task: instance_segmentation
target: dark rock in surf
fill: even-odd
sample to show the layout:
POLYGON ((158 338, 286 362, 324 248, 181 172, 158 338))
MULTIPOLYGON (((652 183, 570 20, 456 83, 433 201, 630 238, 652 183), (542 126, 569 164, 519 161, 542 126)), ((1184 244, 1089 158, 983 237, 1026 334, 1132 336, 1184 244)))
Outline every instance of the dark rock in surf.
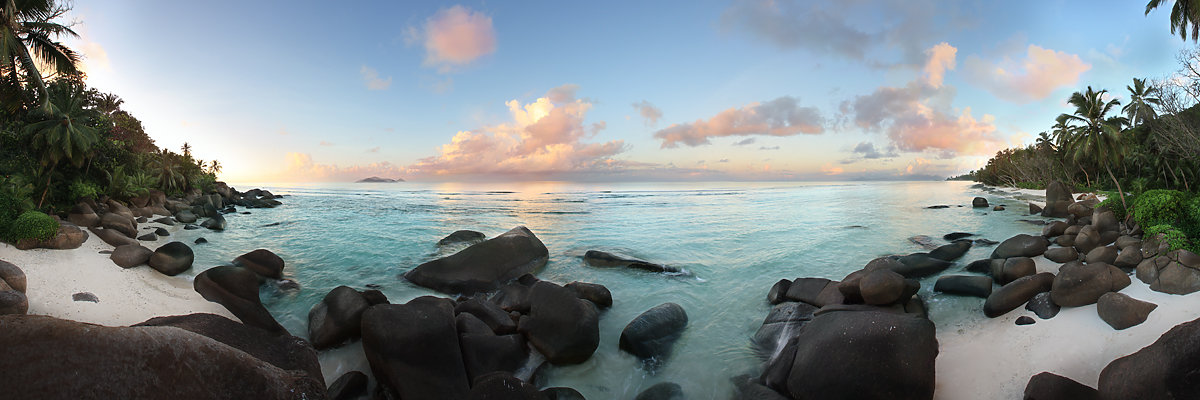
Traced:
POLYGON ((636 317, 623 329, 619 341, 619 348, 643 360, 654 359, 656 363, 662 363, 671 352, 672 346, 686 327, 688 322, 688 316, 684 309, 676 303, 665 303, 648 310, 636 317))
POLYGON ((993 279, 986 276, 964 275, 946 275, 938 278, 934 286, 934 291, 950 294, 986 298, 990 295, 992 291, 993 279))
POLYGON ((428 399, 467 398, 470 383, 464 364, 456 327, 452 301, 423 295, 404 304, 377 305, 369 308, 363 313, 361 326, 363 349, 374 375, 382 387, 395 398, 412 399, 428 399))
POLYGON ((308 332, 314 348, 323 349, 336 346, 346 341, 355 339, 360 336, 362 314, 370 305, 360 292, 347 286, 338 286, 332 290, 318 303, 311 309, 308 315, 308 332))
POLYGON ((237 266, 218 266, 207 270, 197 275, 193 283, 195 290, 205 299, 222 305, 244 323, 249 326, 257 327, 271 332, 286 333, 286 331, 263 306, 259 297, 259 277, 252 271, 237 266))
POLYGON ((405 273, 405 278, 414 283, 445 293, 457 293, 468 295, 483 291, 495 290, 500 285, 544 266, 548 259, 548 251, 544 244, 531 232, 524 227, 518 227, 492 239, 473 245, 453 255, 427 262, 405 273))

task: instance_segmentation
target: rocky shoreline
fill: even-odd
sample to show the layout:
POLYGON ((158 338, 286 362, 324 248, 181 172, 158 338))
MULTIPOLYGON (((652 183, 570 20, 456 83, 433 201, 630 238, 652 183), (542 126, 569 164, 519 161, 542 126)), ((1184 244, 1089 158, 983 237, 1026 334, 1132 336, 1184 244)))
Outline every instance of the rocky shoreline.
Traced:
MULTIPOLYGON (((18 397, 244 398, 356 398, 583 399, 579 391, 564 387, 539 387, 536 376, 547 366, 575 365, 589 360, 603 342, 599 321, 615 300, 606 286, 585 282, 554 283, 534 276, 547 264, 549 251, 530 229, 518 227, 491 238, 474 231, 457 231, 436 243, 450 254, 411 268, 402 279, 444 294, 393 304, 377 289, 340 286, 328 292, 309 312, 307 332, 288 332, 260 302, 263 284, 290 291, 301 283, 284 280, 285 258, 262 248, 196 274, 187 291, 206 304, 176 315, 134 320, 126 326, 104 327, 47 316, 21 315, 40 299, 31 294, 22 309, 9 300, 39 289, 27 284, 18 264, 0 263, 0 307, 0 342, 29 343, 29 348, 0 358, 3 386, 18 388, 18 397), (317 359, 325 350, 358 351, 358 342, 369 369, 325 377, 317 359), (60 348, 81 355, 54 366, 39 358, 60 348), (64 386, 49 378, 61 369, 88 371, 64 386), (169 390, 149 394, 146 382, 180 382, 169 390), (153 369, 145 360, 159 360, 180 369, 153 369)), ((1022 372, 1022 387, 1005 392, 1031 399, 1084 398, 1180 398, 1197 385, 1163 384, 1162 377, 1186 383, 1193 368, 1185 361, 1200 350, 1188 348, 1200 325, 1185 304, 1161 298, 1200 290, 1200 258, 1187 252, 1169 251, 1155 238, 1143 238, 1135 223, 1117 220, 1094 199, 1074 199, 1065 189, 1047 192, 1047 204, 1038 214, 1059 220, 1046 224, 1041 235, 1019 235, 996 243, 968 232, 949 232, 942 239, 912 238, 929 252, 881 257, 837 281, 821 278, 781 279, 765 293, 772 308, 751 340, 764 362, 760 373, 733 377, 737 399, 835 398, 997 398, 995 391, 963 395, 961 385, 947 384, 957 370, 987 368, 985 359, 963 366, 972 332, 947 333, 928 318, 932 311, 920 293, 922 282, 934 281, 934 292, 977 298, 986 331, 971 339, 987 337, 1006 364, 1027 356, 1005 352, 1004 341, 1033 335, 1121 335, 1125 350, 1094 366, 1096 381, 1046 363, 1042 370, 1022 372), (960 259, 974 246, 995 246, 989 258, 961 264, 960 259), (1087 332, 1053 327, 1061 321, 1090 323, 1087 332)), ((150 270, 169 283, 191 267, 191 247, 172 241, 151 252, 125 230, 155 232, 169 221, 216 221, 230 206, 268 207, 280 204, 270 192, 220 193, 175 200, 151 196, 129 205, 113 202, 80 203, 67 219, 87 227, 112 248, 110 268, 116 271, 150 270)), ((675 342, 688 330, 688 310, 670 302, 649 308, 627 322, 615 346, 636 358, 646 372, 670 363, 675 342)), ((677 267, 595 250, 583 254, 583 261, 594 268, 621 268, 669 275, 688 274, 677 267)), ((686 387, 666 381, 642 390, 637 399, 685 399, 686 387)), ((1004 211, 978 198, 969 206, 1004 211)), ((1060 344, 1064 338, 1042 338, 1060 344)))

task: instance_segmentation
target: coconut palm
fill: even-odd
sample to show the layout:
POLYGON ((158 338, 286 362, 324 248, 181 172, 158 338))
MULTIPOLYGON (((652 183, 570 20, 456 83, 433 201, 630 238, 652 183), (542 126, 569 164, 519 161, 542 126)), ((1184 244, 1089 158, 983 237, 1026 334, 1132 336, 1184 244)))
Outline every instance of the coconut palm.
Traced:
POLYGON ((47 69, 49 73, 74 74, 78 73, 79 55, 55 39, 61 36, 79 37, 70 27, 53 21, 67 12, 69 7, 57 4, 55 0, 0 0, 4 2, 0 12, 0 71, 10 75, 9 79, 19 79, 22 74, 27 81, 24 86, 31 87, 37 94, 38 108, 49 113, 50 101, 45 80, 38 66, 47 69))
POLYGON ((107 93, 97 95, 93 100, 93 103, 96 110, 110 116, 114 113, 120 110, 120 108, 124 100, 115 94, 107 93))
POLYGON ((186 183, 186 179, 182 172, 182 168, 177 159, 177 155, 167 150, 163 149, 157 155, 153 162, 157 180, 161 189, 170 193, 183 190, 186 183))
POLYGON ((185 142, 184 142, 181 148, 182 154, 185 158, 190 158, 191 156, 191 150, 192 148, 189 143, 185 142))
POLYGON ((221 172, 222 168, 221 164, 216 160, 213 160, 209 163, 208 168, 208 172, 215 175, 219 174, 221 172))
POLYGON ((1122 112, 1126 115, 1131 127, 1135 127, 1145 122, 1158 117, 1153 107, 1161 105, 1161 101, 1157 96, 1157 89, 1153 87, 1147 87, 1144 79, 1133 78, 1133 86, 1127 86, 1130 96, 1130 102, 1122 108, 1122 112))
POLYGON ((1073 132, 1067 152, 1078 163, 1085 160, 1091 160, 1103 166, 1118 189, 1123 205, 1125 200, 1123 191, 1109 165, 1121 162, 1124 154, 1119 138, 1122 126, 1127 123, 1125 117, 1108 117, 1109 113, 1121 103, 1117 99, 1105 100, 1106 90, 1095 91, 1090 85, 1085 92, 1074 92, 1067 102, 1076 108, 1072 114, 1063 114, 1059 117, 1063 122, 1077 124, 1073 132))
POLYGON ((72 90, 56 90, 45 120, 27 125, 25 128, 32 138, 32 147, 40 153, 42 166, 50 169, 46 174, 46 186, 37 205, 40 209, 50 187, 50 181, 56 168, 61 162, 65 161, 78 167, 84 163, 92 146, 99 139, 96 130, 88 125, 94 113, 84 108, 85 99, 72 90))

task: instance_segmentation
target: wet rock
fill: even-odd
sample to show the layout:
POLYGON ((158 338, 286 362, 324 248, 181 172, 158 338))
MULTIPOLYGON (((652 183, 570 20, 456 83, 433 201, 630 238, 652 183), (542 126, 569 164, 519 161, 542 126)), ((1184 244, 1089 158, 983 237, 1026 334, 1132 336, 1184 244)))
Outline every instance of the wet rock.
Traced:
POLYGON ((158 317, 139 323, 133 326, 168 326, 178 328, 202 335, 242 351, 258 359, 285 370, 301 371, 323 383, 324 381, 316 352, 306 340, 291 335, 268 332, 261 329, 243 324, 222 316, 204 313, 194 313, 185 315, 158 317))
POLYGON ((482 376, 495 372, 515 373, 525 364, 529 353, 525 338, 521 334, 496 335, 489 330, 482 332, 460 332, 459 341, 463 356, 463 363, 466 369, 468 377, 471 381, 477 381, 482 376))
POLYGON ((608 288, 599 284, 580 282, 577 281, 566 284, 564 287, 575 292, 577 298, 590 301, 598 307, 602 309, 611 307, 613 303, 612 295, 608 288))
POLYGON ((264 249, 257 249, 237 257, 233 261, 234 265, 240 266, 254 272, 259 275, 267 278, 276 279, 282 279, 283 275, 282 272, 285 267, 285 263, 283 259, 271 251, 264 249))
POLYGON ((1050 319, 1057 315, 1061 308, 1053 302, 1052 298, 1049 292, 1042 292, 1044 293, 1039 293, 1029 300, 1024 309, 1034 312, 1040 319, 1050 319))
POLYGON ((680 385, 670 382, 663 382, 654 385, 646 389, 637 395, 633 400, 685 400, 686 398, 680 385))
POLYGON ((455 314, 467 313, 472 314, 487 325, 490 331, 501 335, 505 334, 516 333, 517 329, 516 323, 509 317, 508 313, 493 303, 474 299, 469 299, 459 303, 455 308, 455 314))
POLYGON ((347 286, 338 286, 332 290, 318 303, 311 309, 308 315, 308 334, 314 348, 319 349, 329 348, 359 337, 361 324, 362 314, 370 305, 360 292, 347 286))
POLYGON ((146 263, 152 268, 165 275, 174 276, 179 274, 191 268, 194 260, 194 254, 191 248, 182 242, 171 242, 157 248, 146 263))
POLYGON ((906 278, 919 278, 939 273, 950 267, 954 263, 932 257, 927 253, 914 253, 899 258, 900 265, 893 265, 890 269, 898 273, 906 278))
POLYGON ((972 201, 972 207, 977 208, 981 208, 988 207, 989 205, 988 201, 986 198, 980 197, 975 197, 972 201))
POLYGON ((201 227, 216 231, 221 231, 226 229, 227 223, 224 217, 219 214, 215 214, 210 217, 200 224, 201 227))
POLYGON ((155 252, 141 245, 123 245, 115 248, 110 255, 110 259, 118 266, 125 268, 131 268, 139 265, 146 264, 155 252))
POLYGON ((995 211, 1002 211, 1006 210, 1005 206, 1001 205, 995 205, 992 210, 995 211))
POLYGON ((817 307, 821 307, 830 304, 841 304, 844 300, 844 295, 838 290, 839 282, 832 281, 822 278, 798 278, 792 281, 785 295, 787 300, 803 302, 817 307))
POLYGON ((169 217, 164 217, 158 218, 152 221, 153 222, 161 224, 168 226, 172 226, 176 225, 175 220, 171 217, 167 216, 169 217))
POLYGON ((781 279, 774 284, 768 292, 767 297, 768 304, 775 305, 787 300, 786 294, 792 283, 792 281, 785 279, 781 279))
POLYGON ((245 324, 272 332, 286 333, 286 331, 263 306, 259 297, 259 278, 255 273, 244 268, 233 266, 217 266, 209 269, 197 275, 193 283, 194 289, 205 299, 222 305, 245 324))
POLYGON ((1047 250, 1043 255, 1049 260, 1058 263, 1064 263, 1072 261, 1079 261, 1079 254, 1077 250, 1072 247, 1055 247, 1047 250))
POLYGON ((634 258, 626 257, 611 253, 597 250, 590 250, 585 253, 583 259, 587 264, 596 267, 622 267, 634 269, 638 269, 658 273, 679 273, 683 271, 680 268, 650 262, 634 258))
POLYGON ((1022 277, 1034 275, 1036 272, 1036 264, 1030 257, 1014 257, 1006 259, 1003 263, 992 263, 993 269, 992 274, 998 284, 1005 285, 1022 277))
POLYGON ((1002 242, 992 253, 990 258, 1035 257, 1043 254, 1047 250, 1049 242, 1046 238, 1039 236, 1033 236, 1025 234, 1019 234, 1002 242))
POLYGON ((354 400, 366 396, 368 385, 368 377, 363 372, 357 371, 351 371, 344 374, 332 383, 327 390, 329 400, 354 400))
POLYGON ((208 240, 206 238, 200 237, 201 238, 197 238, 194 242, 194 244, 203 244, 208 243, 208 240))
POLYGON ((966 254, 970 249, 973 242, 969 240, 958 240, 954 242, 937 248, 929 253, 930 257, 947 261, 954 261, 966 254))
POLYGON ((171 234, 164 228, 160 227, 155 229, 154 234, 158 236, 168 236, 171 234))
POLYGON ((363 351, 379 384, 396 397, 406 399, 432 399, 467 398, 470 384, 463 361, 451 301, 423 295, 405 304, 378 305, 368 308, 362 315, 362 335, 363 351))
POLYGON ((965 271, 986 274, 992 274, 992 264, 994 260, 990 259, 981 259, 973 261, 967 265, 964 269, 965 271))
POLYGON ((465 400, 544 400, 545 396, 535 387, 515 377, 509 372, 495 372, 480 377, 475 380, 465 400))
POLYGON ((1028 203, 1029 210, 1029 214, 1033 215, 1041 213, 1044 209, 1042 207, 1036 204, 1032 203, 1028 203))
POLYGON ((571 291, 550 282, 540 281, 533 285, 529 292, 530 314, 519 319, 518 330, 525 334, 530 344, 545 356, 548 362, 558 365, 578 364, 587 360, 595 351, 599 344, 598 310, 594 304, 588 301, 578 299, 571 291))
POLYGON ((1065 307, 1074 307, 1087 305, 1095 303, 1103 294, 1121 290, 1130 284, 1130 278, 1119 269, 1106 263, 1099 263, 1084 264, 1077 262, 1070 262, 1062 266, 1053 282, 1052 298, 1056 304, 1065 307))
POLYGON ((1150 313, 1157 308, 1156 304, 1135 299, 1121 293, 1109 292, 1101 296, 1097 303, 1097 310, 1100 318, 1116 330, 1121 330, 1138 325, 1145 321, 1150 313))
POLYGON ((524 227, 518 227, 491 239, 471 246, 450 256, 427 262, 405 273, 405 278, 416 284, 446 293, 457 293, 468 295, 483 291, 493 290, 506 282, 533 271, 545 265, 548 259, 548 251, 545 246, 534 234, 524 227))
POLYGON ((1031 377, 1024 391, 1024 400, 1100 400, 1097 390, 1065 377, 1046 372, 1042 372, 1031 377))
POLYGON ((971 236, 975 236, 975 234, 966 232, 953 232, 943 236, 943 239, 949 241, 953 241, 966 238, 971 236))
POLYGON ((487 239, 485 234, 476 231, 466 230, 458 230, 440 240, 437 244, 440 246, 462 243, 470 243, 472 244, 482 242, 487 239))
POLYGON ((987 298, 991 294, 993 282, 992 278, 986 276, 964 275, 946 275, 938 278, 934 286, 934 291, 950 294, 987 298))
POLYGON ((785 302, 773 307, 754 336, 752 341, 762 354, 769 356, 775 355, 791 339, 799 334, 799 329, 809 322, 818 308, 811 305, 799 302, 785 302))
POLYGON ((1032 318, 1028 316, 1020 316, 1015 320, 1015 324, 1018 325, 1030 325, 1035 323, 1037 321, 1032 318))
POLYGON ((688 324, 688 317, 684 309, 676 303, 665 303, 645 311, 629 323, 622 331, 619 342, 619 348, 643 360, 652 359, 659 363, 664 362, 671 352, 672 347, 688 324))
POLYGON ((1085 256, 1084 261, 1087 263, 1094 263, 1099 262, 1109 264, 1113 264, 1118 256, 1118 250, 1114 247, 1104 246, 1106 247, 1096 247, 1085 256))
POLYGON ((1200 375, 1200 339, 1200 320, 1195 320, 1175 326, 1153 343, 1132 354, 1117 359, 1108 364, 1100 374, 1098 387, 1103 399, 1192 399, 1200 397, 1200 381, 1195 378, 1200 375))
POLYGON ((859 293, 863 299, 864 303, 872 305, 887 305, 895 303, 899 301, 903 295, 905 290, 905 280, 903 276, 895 272, 888 269, 877 269, 879 270, 870 271, 862 277, 859 283, 859 293))
POLYGON ((1045 272, 1018 279, 993 291, 984 304, 984 312, 987 317, 994 318, 1005 314, 1023 305, 1039 293, 1050 291, 1054 281, 1054 275, 1045 272))

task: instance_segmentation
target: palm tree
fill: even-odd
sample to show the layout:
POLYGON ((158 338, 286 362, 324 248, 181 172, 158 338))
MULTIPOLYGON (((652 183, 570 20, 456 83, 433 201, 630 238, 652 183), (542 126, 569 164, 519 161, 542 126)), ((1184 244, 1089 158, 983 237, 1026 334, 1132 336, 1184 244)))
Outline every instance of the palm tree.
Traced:
POLYGON ((26 88, 31 87, 37 92, 38 108, 49 112, 50 102, 46 84, 38 65, 48 69, 50 73, 74 74, 78 73, 79 54, 54 39, 60 36, 79 37, 70 27, 53 21, 67 12, 69 7, 56 4, 55 0, 3 0, 3 6, 0 10, 0 69, 14 78, 21 74, 27 79, 26 88))
POLYGON ((41 208, 50 187, 50 181, 55 169, 63 160, 80 167, 86 159, 89 151, 98 138, 96 130, 88 125, 93 113, 83 108, 86 99, 69 90, 56 90, 47 119, 27 125, 25 129, 32 135, 32 146, 40 152, 42 165, 50 169, 46 174, 46 186, 36 207, 41 208))
POLYGON ((114 113, 120 110, 120 108, 123 103, 123 99, 114 94, 108 93, 104 93, 96 96, 93 100, 94 106, 96 110, 110 116, 114 113))
POLYGON ((1036 141, 1036 147, 1040 150, 1055 151, 1056 147, 1054 143, 1054 140, 1048 132, 1042 131, 1044 132, 1039 133, 1038 137, 1036 141))
POLYGON ((1123 190, 1110 168, 1110 164, 1122 162, 1123 152, 1119 140, 1121 128, 1127 121, 1122 117, 1107 117, 1108 113, 1121 103, 1115 99, 1105 101, 1106 90, 1095 91, 1090 85, 1085 92, 1074 92, 1067 102, 1076 108, 1073 114, 1060 114, 1061 121, 1079 124, 1075 130, 1068 151, 1077 163, 1085 159, 1090 159, 1103 165, 1116 187, 1124 206, 1125 202, 1123 190))
POLYGON ((1156 113, 1153 106, 1157 106, 1161 104, 1161 100, 1156 96, 1158 91, 1156 87, 1147 87, 1144 79, 1133 78, 1133 86, 1127 86, 1127 89, 1130 93, 1130 102, 1122 108, 1122 112, 1126 115, 1131 127, 1139 126, 1146 121, 1151 120, 1157 117, 1156 113))
POLYGON ((192 148, 189 143, 185 142, 184 143, 181 148, 182 154, 185 158, 190 158, 191 156, 191 150, 192 148))
POLYGON ((208 172, 213 174, 216 175, 220 173, 222 169, 222 167, 220 163, 216 160, 212 160, 209 165, 208 168, 208 172))
POLYGON ((157 180, 161 188, 169 193, 177 189, 181 191, 185 182, 185 178, 181 171, 181 167, 177 160, 177 155, 167 150, 163 149, 157 154, 157 158, 153 162, 157 180))

